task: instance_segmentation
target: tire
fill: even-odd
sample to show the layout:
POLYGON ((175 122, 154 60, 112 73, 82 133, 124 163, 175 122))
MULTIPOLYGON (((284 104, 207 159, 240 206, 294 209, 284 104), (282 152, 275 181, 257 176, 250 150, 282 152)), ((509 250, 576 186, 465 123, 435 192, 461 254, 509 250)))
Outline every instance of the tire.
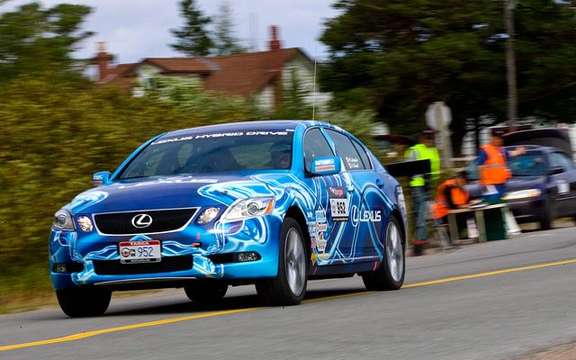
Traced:
POLYGON ((184 290, 188 298, 192 301, 207 305, 211 304, 220 303, 224 297, 228 289, 228 285, 224 283, 216 281, 196 281, 184 287, 184 290))
POLYGON ((539 225, 541 230, 549 230, 553 228, 554 217, 551 202, 549 199, 544 209, 543 213, 539 220, 539 225))
POLYGON ((372 272, 362 274, 363 281, 367 290, 374 291, 397 290, 401 288, 404 282, 405 272, 405 242, 404 235, 401 230, 397 217, 392 217, 387 225, 385 239, 385 253, 382 261, 376 270, 372 272))
POLYGON ((304 297, 306 292, 307 279, 310 266, 309 250, 305 248, 304 234, 300 226, 297 221, 291 218, 286 218, 282 226, 280 243, 278 276, 275 279, 262 281, 256 284, 256 288, 259 295, 266 304, 277 306, 283 306, 296 305, 300 304, 304 297))
POLYGON ((63 312, 71 318, 100 316, 105 313, 111 301, 111 291, 105 289, 89 288, 85 289, 64 289, 56 290, 56 294, 58 302, 63 312))

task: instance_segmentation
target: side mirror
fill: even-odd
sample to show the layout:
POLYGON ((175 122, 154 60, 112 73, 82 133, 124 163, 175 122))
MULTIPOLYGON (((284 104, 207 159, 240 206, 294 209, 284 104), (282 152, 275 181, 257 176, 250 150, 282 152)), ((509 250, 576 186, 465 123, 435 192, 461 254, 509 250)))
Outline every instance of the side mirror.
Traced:
POLYGON ((319 176, 334 175, 340 173, 341 169, 341 161, 339 157, 317 157, 312 160, 311 165, 309 170, 308 168, 308 173, 313 176, 319 176))
POLYGON ((550 175, 556 175, 561 174, 565 172, 563 168, 561 167, 554 167, 550 169, 548 173, 550 175))
POLYGON ((95 186, 105 185, 109 183, 110 180, 111 172, 107 171, 99 171, 101 172, 97 172, 92 175, 92 184, 95 186))

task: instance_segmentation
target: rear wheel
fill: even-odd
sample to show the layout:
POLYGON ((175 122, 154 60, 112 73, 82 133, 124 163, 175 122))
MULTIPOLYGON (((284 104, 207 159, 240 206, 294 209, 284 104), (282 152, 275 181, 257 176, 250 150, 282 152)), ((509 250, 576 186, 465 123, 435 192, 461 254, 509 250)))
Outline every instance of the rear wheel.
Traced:
POLYGON ((211 304, 221 302, 227 292, 228 286, 227 284, 216 281, 195 281, 184 287, 185 292, 188 298, 193 301, 203 304, 211 304))
POLYGON ((262 281, 256 284, 257 292, 266 303, 273 305, 296 305, 300 303, 305 296, 309 263, 308 251, 306 250, 303 232, 298 222, 291 218, 286 218, 282 227, 278 275, 276 279, 262 281))
POLYGON ((56 291, 57 300, 63 312, 70 317, 74 318, 79 317, 85 317, 98 316, 104 314, 110 304, 111 298, 111 291, 103 289, 61 289, 56 291))
POLYGON ((395 290, 400 289, 404 282, 405 270, 405 263, 404 236, 398 221, 395 217, 391 217, 386 230, 385 241, 385 252, 383 260, 375 271, 363 274, 363 281, 367 289, 376 291, 387 290, 395 290))

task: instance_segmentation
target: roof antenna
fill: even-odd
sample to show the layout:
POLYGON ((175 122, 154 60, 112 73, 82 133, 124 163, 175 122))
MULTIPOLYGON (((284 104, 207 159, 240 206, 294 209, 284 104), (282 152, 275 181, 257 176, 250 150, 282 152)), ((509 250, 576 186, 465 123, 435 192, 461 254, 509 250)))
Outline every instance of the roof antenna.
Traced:
POLYGON ((312 100, 312 118, 313 122, 315 120, 316 110, 316 101, 317 91, 316 87, 317 77, 317 59, 318 58, 314 57, 313 81, 312 100))

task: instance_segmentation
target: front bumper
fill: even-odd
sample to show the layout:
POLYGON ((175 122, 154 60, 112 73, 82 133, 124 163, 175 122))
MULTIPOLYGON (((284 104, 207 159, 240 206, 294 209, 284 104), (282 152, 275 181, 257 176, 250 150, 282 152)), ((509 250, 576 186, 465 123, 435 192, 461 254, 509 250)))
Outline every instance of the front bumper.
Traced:
POLYGON ((544 198, 531 198, 533 199, 528 199, 509 201, 506 203, 512 212, 517 222, 521 223, 532 222, 537 221, 546 215, 546 204, 544 198))
POLYGON ((265 217, 250 219, 225 226, 218 224, 206 227, 192 224, 180 232, 150 235, 142 234, 130 236, 105 236, 93 231, 87 234, 75 231, 62 231, 53 229, 50 236, 50 268, 52 284, 55 289, 89 286, 105 286, 115 287, 120 285, 137 284, 142 286, 200 279, 213 279, 233 282, 276 277, 278 269, 279 237, 281 218, 270 215, 265 217), (149 240, 152 239, 162 241, 162 261, 158 263, 124 265, 119 263, 118 242, 130 240, 149 240), (235 262, 234 253, 258 253, 258 260, 245 262, 235 262), (65 270, 61 264, 68 265, 65 270))

